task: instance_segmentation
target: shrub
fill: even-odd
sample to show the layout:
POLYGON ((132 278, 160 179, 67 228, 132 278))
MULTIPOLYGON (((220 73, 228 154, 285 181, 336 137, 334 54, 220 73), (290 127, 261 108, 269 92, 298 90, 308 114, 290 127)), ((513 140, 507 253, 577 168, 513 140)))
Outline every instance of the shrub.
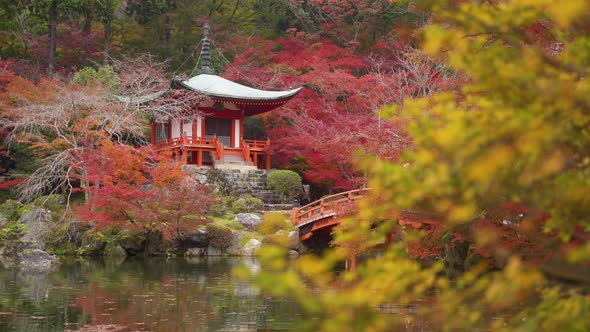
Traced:
POLYGON ((21 209, 23 205, 19 202, 14 200, 8 200, 6 201, 0 205, 0 214, 7 218, 9 220, 17 220, 20 216, 20 209, 21 209))
POLYGON ((257 225, 257 231, 262 234, 273 234, 280 230, 286 230, 290 228, 290 226, 285 215, 278 213, 268 213, 263 216, 262 221, 257 225))
POLYGON ((262 244, 266 245, 270 245, 279 246, 285 248, 287 248, 289 243, 288 236, 285 232, 281 234, 275 234, 265 235, 262 240, 262 244))
POLYGON ((260 199, 256 197, 253 197, 249 195, 243 195, 231 204, 231 209, 234 214, 241 213, 249 213, 263 210, 264 206, 264 202, 260 199))
POLYGON ((300 175, 293 171, 287 170, 276 170, 268 174, 267 181, 268 188, 272 191, 281 195, 284 200, 291 200, 297 196, 302 192, 302 179, 300 175))
POLYGON ((17 260, 18 254, 24 247, 26 243, 22 239, 26 232, 26 225, 16 222, 12 222, 7 224, 4 228, 0 229, 0 246, 4 247, 4 255, 13 260, 14 267, 18 264, 17 260))
POLYGON ((209 242, 209 245, 215 248, 220 249, 225 249, 231 246, 233 238, 232 230, 228 227, 221 225, 211 223, 207 225, 207 230, 209 242))
POLYGON ((232 211, 232 206, 234 202, 235 200, 236 202, 236 197, 232 196, 224 196, 218 199, 218 203, 212 206, 211 211, 212 215, 215 217, 228 217, 228 214, 234 213, 232 211))

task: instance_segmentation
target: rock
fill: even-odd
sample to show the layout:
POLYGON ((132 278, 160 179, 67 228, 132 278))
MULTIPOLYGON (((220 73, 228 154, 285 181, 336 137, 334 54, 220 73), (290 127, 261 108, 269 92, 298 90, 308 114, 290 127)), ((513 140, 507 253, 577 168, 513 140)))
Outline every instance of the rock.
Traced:
POLYGON ((126 230, 120 233, 119 239, 119 243, 124 250, 130 255, 136 255, 140 253, 144 250, 145 239, 145 235, 143 233, 126 230))
POLYGON ((125 249, 117 242, 107 243, 104 249, 103 253, 105 257, 113 258, 126 257, 127 253, 125 249))
POLYGON ((242 250, 242 254, 245 256, 253 256, 257 253, 256 252, 260 247, 262 243, 256 239, 251 239, 243 246, 242 250))
POLYGON ((208 238, 208 234, 206 230, 207 229, 202 229, 198 228, 195 232, 185 235, 187 236, 183 239, 183 245, 187 248, 205 248, 207 247, 209 242, 208 238))
POLYGON ((234 219, 234 221, 238 221, 239 223, 243 225, 246 230, 253 231, 255 230, 257 225, 261 222, 261 218, 257 215, 250 213, 238 213, 234 219))
POLYGON ((32 249, 23 251, 23 253, 19 255, 19 268, 22 272, 33 273, 46 273, 52 271, 60 265, 60 263, 57 258, 40 249, 32 249))
POLYGON ((50 212, 43 209, 34 209, 27 212, 23 213, 18 221, 26 226, 26 232, 22 239, 24 241, 28 243, 28 247, 44 250, 46 246, 45 239, 55 225, 52 221, 50 212))
POLYGON ((80 221, 74 221, 69 224, 68 228, 68 232, 70 236, 70 241, 76 244, 76 246, 81 246, 82 242, 82 238, 84 233, 92 228, 92 226, 87 223, 80 221))
POLYGON ((164 243, 163 235, 159 232, 154 232, 149 235, 146 239, 146 245, 145 249, 147 254, 150 255, 161 255, 165 253, 166 251, 166 243, 164 243))
POLYGON ((200 184, 206 184, 208 181, 208 179, 206 175, 200 174, 198 174, 194 176, 194 179, 200 184))
POLYGON ((101 233, 90 230, 84 233, 82 237, 82 243, 80 248, 82 255, 88 255, 95 256, 100 255, 106 244, 105 236, 101 233))
POLYGON ((225 251, 226 254, 233 256, 238 256, 242 255, 242 249, 240 245, 240 242, 244 235, 243 232, 239 231, 235 231, 233 232, 232 233, 232 239, 231 244, 225 251))
POLYGON ((288 254, 288 257, 291 258, 296 258, 300 255, 299 254, 298 252, 294 250, 290 250, 288 254))
POLYGON ((298 251, 300 248, 300 240, 299 236, 298 231, 290 231, 288 234, 288 249, 298 251))
POLYGON ((184 255, 188 257, 200 257, 208 255, 207 248, 189 248, 185 253, 184 255))
POLYGON ((4 227, 8 223, 8 219, 2 215, 0 215, 0 229, 4 227))
POLYGON ((207 256, 221 256, 225 255, 224 251, 220 249, 211 247, 208 247, 207 250, 207 256))

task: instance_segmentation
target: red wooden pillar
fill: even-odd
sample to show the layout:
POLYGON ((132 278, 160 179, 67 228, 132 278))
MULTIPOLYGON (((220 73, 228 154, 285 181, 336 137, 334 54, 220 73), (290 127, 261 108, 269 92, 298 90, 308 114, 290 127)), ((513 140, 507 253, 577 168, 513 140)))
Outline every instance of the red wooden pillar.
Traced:
POLYGON ((198 167, 202 167, 203 161, 202 154, 202 150, 203 149, 199 148, 197 154, 197 165, 198 167))
POLYGON ((201 120, 201 137, 206 138, 206 117, 202 117, 201 120))
POLYGON ((167 124, 168 130, 168 140, 171 140, 172 138, 172 122, 170 119, 167 124))
POLYGON ((240 136, 239 140, 245 139, 244 134, 244 118, 243 115, 240 119, 240 136))
POLYGON ((151 144, 154 145, 155 145, 155 136, 156 128, 156 124, 157 123, 153 122, 151 124, 151 144))
POLYGON ((184 118, 180 118, 179 129, 179 135, 182 139, 184 136, 184 118))
POLYGON ((270 154, 266 154, 266 169, 269 170, 271 169, 271 161, 270 154))
POLYGON ((258 167, 258 153, 256 152, 252 153, 254 154, 254 157, 253 162, 254 166, 258 167))
POLYGON ((188 150, 189 149, 183 148, 181 154, 182 152, 182 156, 181 163, 185 165, 188 163, 188 150))

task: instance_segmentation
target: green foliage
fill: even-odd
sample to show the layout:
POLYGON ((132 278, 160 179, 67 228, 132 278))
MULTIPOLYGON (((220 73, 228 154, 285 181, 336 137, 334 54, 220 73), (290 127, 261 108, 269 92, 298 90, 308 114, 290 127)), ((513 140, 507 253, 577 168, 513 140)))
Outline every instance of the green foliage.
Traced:
POLYGON ((32 208, 42 208, 52 212, 51 213, 53 220, 60 220, 63 216, 64 211, 65 207, 65 199, 62 195, 52 194, 54 195, 49 195, 38 197, 31 205, 32 208))
POLYGON ((207 225, 206 229, 208 234, 209 245, 215 248, 223 250, 231 246, 232 242, 233 236, 232 230, 228 227, 221 225, 212 223, 207 225))
POLYGON ((264 202, 260 199, 256 197, 253 197, 249 195, 243 195, 232 202, 231 207, 232 212, 236 214, 239 213, 249 213, 263 210, 264 206, 264 202))
POLYGON ((118 90, 120 83, 117 75, 114 71, 112 67, 107 65, 99 67, 97 71, 94 67, 84 67, 73 76, 72 82, 77 84, 84 85, 92 86, 99 85, 104 87, 108 91, 115 92, 118 90))
POLYGON ((240 223, 237 221, 232 220, 234 219, 220 218, 213 218, 213 223, 221 226, 228 227, 233 230, 237 230, 240 231, 244 230, 244 226, 240 223))
POLYGON ((3 254, 11 260, 15 266, 18 264, 18 255, 20 251, 24 249, 26 242, 21 239, 26 234, 26 225, 16 222, 11 222, 6 225, 0 230, 0 247, 3 247, 3 254))
POLYGON ((302 179, 300 175, 293 171, 287 170, 276 170, 269 173, 267 179, 267 183, 269 190, 270 190, 281 195, 284 199, 291 200, 300 194, 302 190, 302 179))
POLYGON ((262 140, 266 139, 268 136, 266 132, 264 124, 264 120, 259 116, 252 117, 244 117, 244 137, 248 137, 249 139, 262 140))
POLYGON ((23 204, 18 201, 12 200, 6 200, 5 202, 0 205, 0 214, 1 214, 9 220, 14 221, 18 220, 21 214, 20 210, 23 206, 23 204))
POLYGON ((262 234, 267 235, 276 233, 277 231, 290 229, 291 225, 288 222, 287 218, 284 214, 278 213, 268 213, 263 215, 262 221, 257 225, 257 231, 262 234))
POLYGON ((218 198, 216 204, 212 206, 211 210, 212 216, 222 218, 226 217, 224 218, 230 219, 230 215, 233 213, 231 208, 233 203, 237 198, 234 196, 223 196, 219 198, 218 198))
POLYGON ((70 234, 70 225, 68 222, 64 222, 53 228, 44 240, 46 244, 46 251, 51 254, 58 255, 74 255, 78 254, 76 242, 75 244, 72 239, 72 234, 70 234))

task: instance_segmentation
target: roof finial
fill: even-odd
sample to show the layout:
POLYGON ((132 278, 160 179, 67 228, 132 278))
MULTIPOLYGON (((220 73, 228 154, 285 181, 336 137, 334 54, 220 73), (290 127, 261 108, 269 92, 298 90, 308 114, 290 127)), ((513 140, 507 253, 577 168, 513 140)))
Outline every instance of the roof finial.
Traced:
POLYGON ((211 61, 210 52, 209 54, 210 49, 209 30, 209 24, 206 22, 203 26, 203 32, 202 43, 201 56, 202 62, 201 67, 198 74, 207 74, 216 75, 215 71, 212 66, 211 61))

